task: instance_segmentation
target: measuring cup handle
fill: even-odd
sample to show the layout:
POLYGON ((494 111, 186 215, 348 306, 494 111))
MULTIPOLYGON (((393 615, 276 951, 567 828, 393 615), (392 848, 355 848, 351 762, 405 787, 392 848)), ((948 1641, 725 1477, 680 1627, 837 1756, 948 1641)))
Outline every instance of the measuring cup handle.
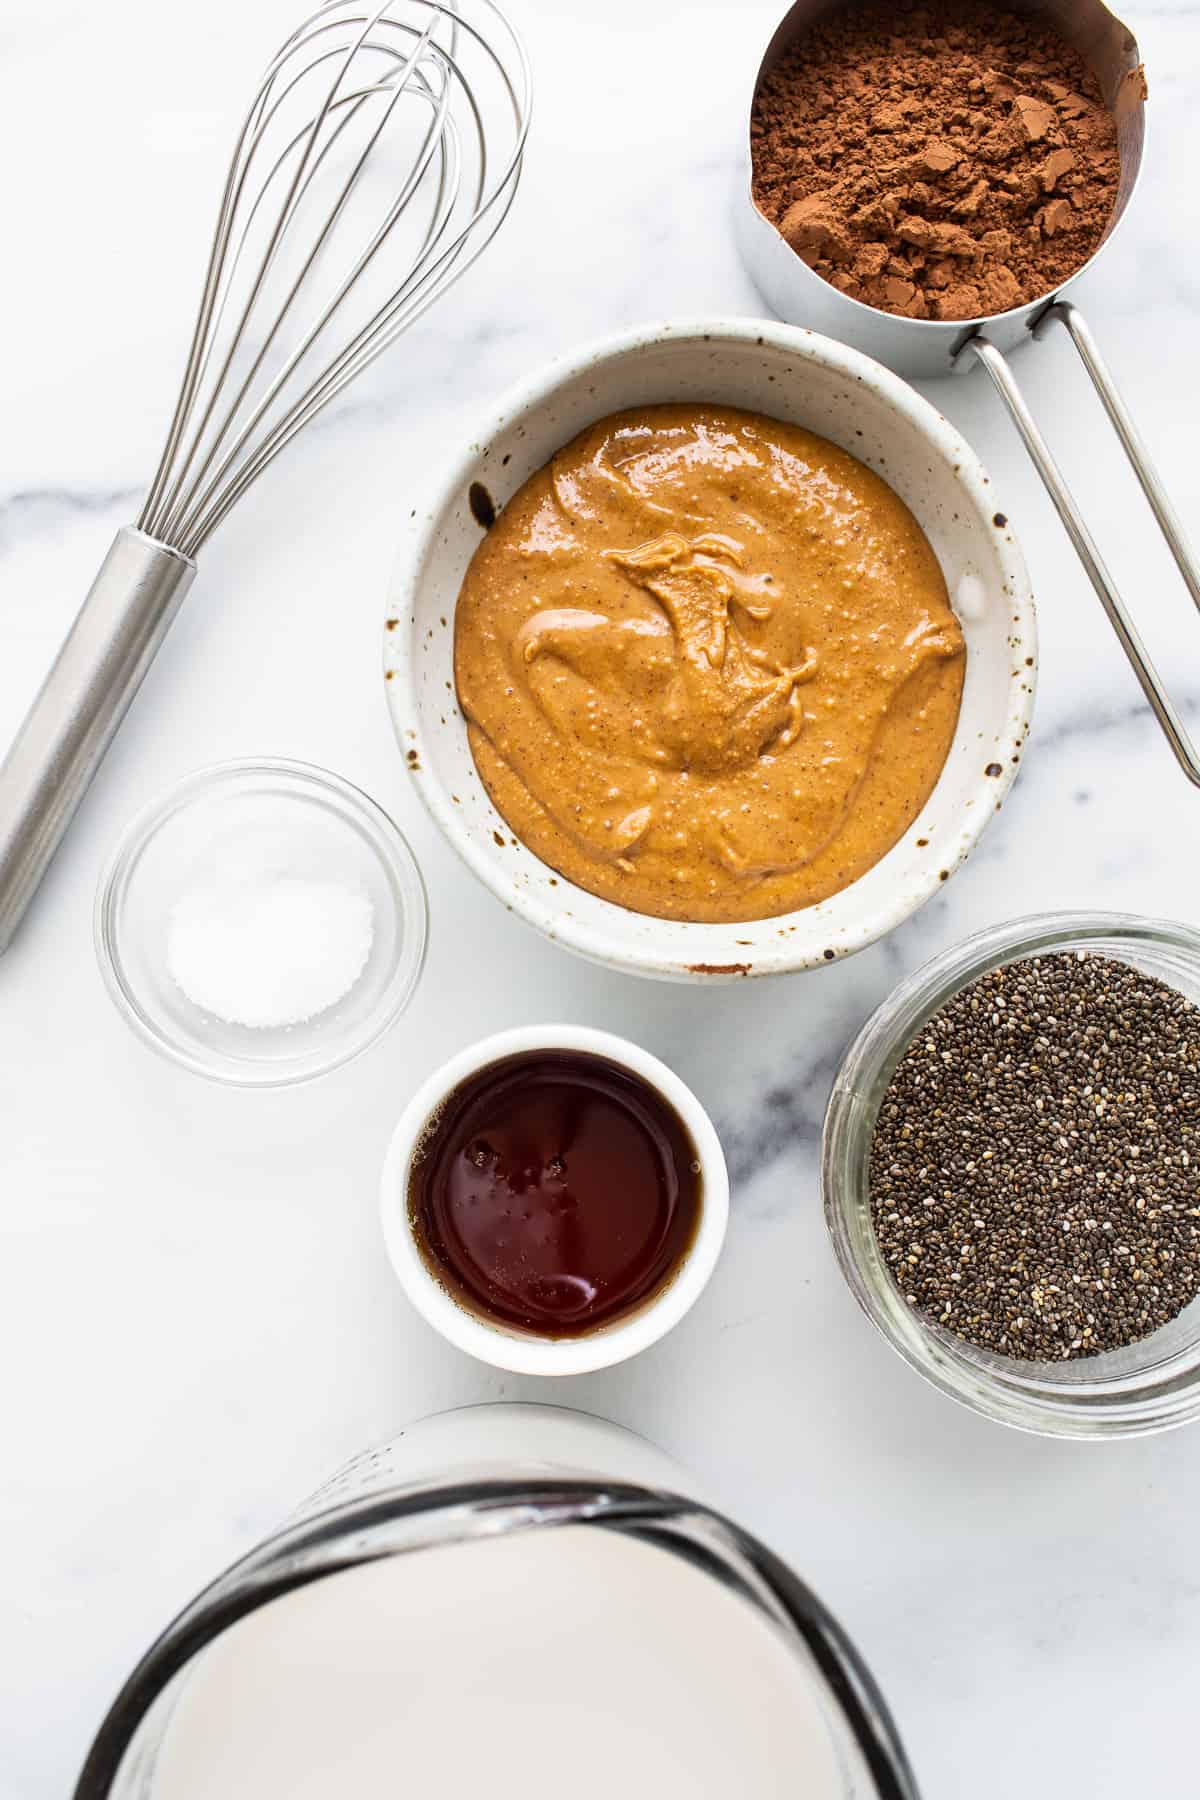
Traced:
POLYGON ((1112 423, 1197 608, 1200 609, 1200 567, 1182 525, 1129 412, 1101 356, 1094 337, 1079 309, 1069 301, 1058 302, 1044 311, 1034 325, 1033 336, 1040 337, 1049 323, 1064 324, 1112 423))
POLYGON ((8 946, 196 571, 188 558, 129 526, 118 534, 45 681, 0 768, 0 954, 8 946))
MULTIPOLYGON (((1185 775, 1200 787, 1200 756, 1162 681, 1059 468, 1001 351, 982 334, 966 339, 954 361, 972 356, 982 363, 1021 436, 1156 717, 1185 775)), ((1200 608, 1200 571, 1173 508, 1083 318, 1071 302, 1057 302, 1043 311, 1033 329, 1037 336, 1052 322, 1064 323, 1121 442, 1195 604, 1200 608)))

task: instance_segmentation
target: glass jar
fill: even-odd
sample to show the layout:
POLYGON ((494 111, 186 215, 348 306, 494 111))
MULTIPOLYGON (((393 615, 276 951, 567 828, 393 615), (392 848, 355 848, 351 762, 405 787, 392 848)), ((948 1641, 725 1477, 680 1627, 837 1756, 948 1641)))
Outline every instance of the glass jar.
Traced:
POLYGON ((882 1335, 915 1370, 940 1390, 985 1416, 1046 1436, 1103 1438, 1146 1434, 1183 1423, 1200 1415, 1200 1298, 1152 1335, 1121 1349, 1059 1363, 1024 1361, 979 1348, 944 1328, 907 1302, 892 1279, 877 1245, 870 1213, 869 1158, 878 1109, 898 1063, 916 1034, 960 990, 1001 965, 1039 955, 1083 951, 1118 959, 1170 985, 1200 1006, 1200 933, 1186 926, 1121 913, 1067 912, 1032 916, 982 931, 928 962, 895 990, 866 1023, 844 1059, 829 1100, 823 1137, 821 1182, 825 1214, 838 1262, 856 1300, 882 1335))
MULTIPOLYGON (((661 1566, 711 1580, 717 1609, 747 1606, 753 1630, 786 1683, 783 1713, 809 1716, 822 1749, 820 1792, 845 1800, 917 1800, 917 1791, 888 1710, 862 1660, 819 1600, 778 1558, 740 1528, 687 1494, 689 1480, 647 1442, 601 1419, 559 1408, 498 1403, 437 1415, 350 1464, 321 1489, 290 1523, 220 1577, 174 1620, 130 1675, 98 1731, 75 1790, 75 1800, 152 1800, 181 1791, 176 1779, 185 1760, 186 1792, 279 1792, 277 1763, 238 1761, 233 1781, 225 1757, 249 1714, 256 1748, 255 1718, 294 1732, 297 1704, 326 1709, 337 1724, 323 1782, 305 1792, 333 1792, 362 1740, 361 1716, 347 1726, 344 1693, 383 1689, 385 1707, 394 1715, 408 1692, 421 1707, 438 1709, 437 1661, 426 1663, 421 1623, 435 1616, 412 1602, 414 1583, 427 1602, 433 1574, 436 1617, 453 1635, 455 1732, 437 1740, 450 1773, 455 1739, 472 1730, 471 1713, 508 1704, 501 1674, 515 1670, 522 1787, 532 1768, 551 1769, 553 1785, 569 1786, 546 1743, 535 1666, 495 1624, 495 1613, 471 1602, 481 1588, 443 1589, 446 1552, 500 1557, 532 1533, 535 1547, 583 1528, 591 1556, 633 1546, 642 1579, 630 1592, 629 1632, 617 1638, 617 1654, 642 1670, 661 1668, 674 1689, 687 1691, 686 1669, 700 1663, 716 1685, 710 1704, 719 1715, 730 1670, 720 1637, 662 1657, 652 1614, 661 1566), (270 1623, 271 1608, 317 1597, 343 1577, 356 1586, 350 1633, 332 1653, 338 1688, 281 1692, 262 1678, 264 1661, 278 1662, 289 1679, 298 1664, 296 1612, 276 1614, 273 1635, 247 1640, 220 1666, 238 1631, 270 1623), (404 1641, 420 1666, 409 1689, 372 1659, 381 1620, 388 1639, 404 1641), (484 1640, 488 1677, 459 1673, 473 1635, 484 1640)), ((784 1793, 810 1766, 789 1768, 755 1685, 748 1743, 763 1739, 774 1786, 784 1793)), ((571 1605, 578 1589, 547 1588, 564 1614, 567 1647, 558 1662, 568 1683, 578 1680, 582 1631, 594 1615, 571 1605)), ((568 1704, 581 1725, 578 1745, 596 1759, 595 1719, 604 1715, 615 1742, 621 1721, 581 1685, 568 1704)), ((385 1784, 351 1779, 347 1791, 374 1792, 409 1783, 402 1752, 385 1784)), ((707 1613, 686 1612, 683 1627, 668 1607, 657 1621, 685 1631, 707 1613)), ((489 1759, 501 1760, 485 1720, 476 1730, 489 1759)), ((710 1718, 698 1696, 689 1717, 710 1718)), ((331 1660, 328 1635, 320 1644, 327 1670, 331 1660)), ((510 1573, 502 1608, 516 1591, 510 1573)))

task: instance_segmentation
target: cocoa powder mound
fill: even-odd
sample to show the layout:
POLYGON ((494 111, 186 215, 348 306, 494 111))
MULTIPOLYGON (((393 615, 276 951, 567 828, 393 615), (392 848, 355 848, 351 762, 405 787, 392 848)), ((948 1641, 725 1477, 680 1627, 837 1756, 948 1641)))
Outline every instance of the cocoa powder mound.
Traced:
POLYGON ((1101 242, 1120 182, 1115 125, 1088 64, 1045 21, 965 0, 869 0, 825 15, 803 35, 759 85, 751 120, 754 201, 816 273, 857 300, 904 317, 967 321, 1024 304, 1051 292, 1085 263, 1101 242))

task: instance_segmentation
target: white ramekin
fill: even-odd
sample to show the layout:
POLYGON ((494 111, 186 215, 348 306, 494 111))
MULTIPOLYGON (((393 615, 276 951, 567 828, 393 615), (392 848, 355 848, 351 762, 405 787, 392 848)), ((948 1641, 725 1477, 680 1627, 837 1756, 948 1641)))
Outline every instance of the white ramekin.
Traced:
POLYGON ((1031 718, 1037 658, 1034 611, 1024 562, 1010 520, 977 457, 955 428, 903 380, 853 349, 792 325, 742 318, 645 326, 579 352, 534 375, 488 417, 404 531, 384 636, 388 700, 405 762, 430 813, 463 859, 500 900, 551 939, 602 964, 643 975, 701 982, 798 970, 854 952, 889 932, 929 899, 967 856, 1008 791, 1024 750, 1031 718), (834 441, 881 475, 910 507, 938 556, 967 644, 967 671, 959 723, 942 775, 913 824, 880 862, 847 888, 819 904, 778 917, 725 924, 701 924, 652 918, 589 894, 549 868, 520 843, 493 806, 476 771, 454 691, 453 618, 461 581, 490 514, 578 431, 616 409, 669 401, 732 404, 796 422, 834 441))
POLYGON ((582 1374, 621 1362, 654 1344, 688 1312, 709 1280, 723 1244, 728 1220, 729 1186, 724 1155, 714 1126, 695 1095, 663 1062, 626 1039, 599 1030, 566 1024, 520 1027, 491 1036, 463 1050, 432 1074, 411 1098, 396 1127, 384 1163, 381 1196, 382 1226, 391 1263, 408 1297, 427 1322, 456 1347, 493 1366, 523 1374, 557 1376, 582 1374), (510 1056, 545 1050, 575 1051, 604 1057, 643 1078, 673 1106, 691 1137, 700 1164, 701 1216, 694 1239, 672 1280, 632 1315, 582 1337, 553 1339, 520 1332, 486 1322, 460 1305, 430 1272, 414 1241, 407 1202, 412 1155, 433 1114, 448 1095, 472 1074, 510 1056))

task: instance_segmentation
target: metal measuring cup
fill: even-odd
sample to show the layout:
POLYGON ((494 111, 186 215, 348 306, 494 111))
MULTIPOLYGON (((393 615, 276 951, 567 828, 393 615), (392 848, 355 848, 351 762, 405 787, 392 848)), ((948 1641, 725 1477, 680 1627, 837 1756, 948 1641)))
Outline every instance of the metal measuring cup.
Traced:
MULTIPOLYGON (((747 178, 737 215, 744 261, 776 315, 846 341, 906 376, 932 377, 983 365, 1015 424, 1184 774, 1200 787, 1200 755, 1169 696, 1063 476, 1010 370, 1005 353, 1061 324, 1065 327, 1101 400, 1195 604, 1200 608, 1200 568, 1139 434, 1078 308, 1064 297, 1075 281, 1106 251, 1132 199, 1143 163, 1146 86, 1136 39, 1100 0, 1005 0, 1010 10, 1036 15, 1054 26, 1093 68, 1116 124, 1121 179, 1112 215, 1094 255, 1068 281, 1029 304, 972 321, 934 321, 896 317, 847 296, 816 274, 758 209, 751 190, 747 131, 747 178)), ((754 89, 816 19, 834 9, 842 0, 797 0, 775 31, 759 67, 754 89)))

